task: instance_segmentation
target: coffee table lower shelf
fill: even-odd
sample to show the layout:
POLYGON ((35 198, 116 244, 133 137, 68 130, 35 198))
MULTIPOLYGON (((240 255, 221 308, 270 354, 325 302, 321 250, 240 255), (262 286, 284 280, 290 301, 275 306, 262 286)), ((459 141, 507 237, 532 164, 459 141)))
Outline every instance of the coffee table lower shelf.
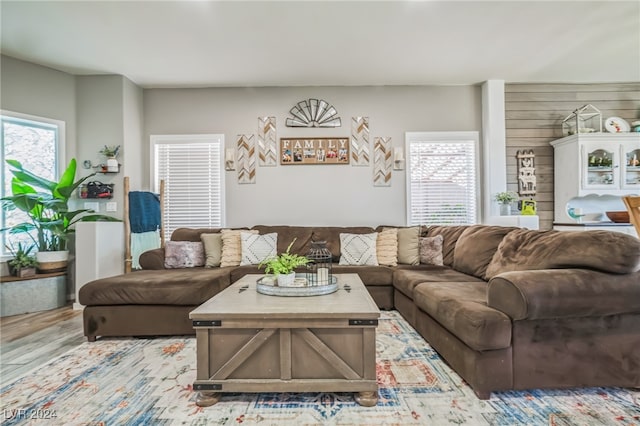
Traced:
POLYGON ((226 321, 213 321, 205 326, 203 322, 194 321, 197 343, 197 379, 194 383, 194 391, 198 392, 196 403, 200 406, 209 406, 218 402, 222 392, 356 392, 355 399, 362 406, 375 406, 378 400, 375 358, 375 333, 378 319, 343 319, 317 320, 269 320, 262 322, 262 328, 256 328, 256 321, 230 321, 225 328, 226 321))

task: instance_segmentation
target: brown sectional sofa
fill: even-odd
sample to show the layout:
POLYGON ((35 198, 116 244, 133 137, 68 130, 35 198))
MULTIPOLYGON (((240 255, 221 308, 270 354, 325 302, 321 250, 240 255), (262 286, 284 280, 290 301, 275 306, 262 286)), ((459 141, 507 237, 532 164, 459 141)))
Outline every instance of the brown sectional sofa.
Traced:
MULTIPOLYGON (((339 266, 339 233, 369 233, 380 229, 364 227, 315 227, 255 226, 260 233, 278 232, 278 252, 282 252, 295 236, 294 253, 306 254, 312 240, 325 240, 334 257, 334 273, 357 272, 381 309, 397 309, 408 321, 472 387, 480 398, 488 398, 491 391, 518 389, 594 386, 640 387, 640 240, 623 234, 605 231, 576 232, 534 231, 505 227, 474 225, 470 226, 434 226, 421 228, 421 236, 443 235, 443 265, 339 266)), ((145 270, 126 275, 93 281, 81 288, 79 301, 86 306, 84 313, 85 335, 92 341, 97 336, 120 336, 194 334, 187 314, 197 306, 246 274, 258 272, 255 266, 212 268, 164 269, 164 252, 160 249, 144 253, 140 260, 145 270)), ((175 241, 200 241, 200 233, 220 231, 205 229, 178 229, 170 238, 175 241)))

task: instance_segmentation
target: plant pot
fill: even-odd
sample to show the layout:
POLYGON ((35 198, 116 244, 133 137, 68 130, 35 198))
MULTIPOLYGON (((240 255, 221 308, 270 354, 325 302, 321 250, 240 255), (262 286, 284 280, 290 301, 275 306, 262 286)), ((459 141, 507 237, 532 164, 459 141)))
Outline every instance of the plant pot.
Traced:
POLYGON ((509 204, 500 204, 500 215, 503 216, 507 216, 511 215, 511 205, 509 204))
POLYGON ((38 263, 38 270, 43 273, 51 273, 56 272, 65 271, 67 266, 69 253, 66 249, 65 251, 45 251, 36 253, 36 259, 38 263))
POLYGON ((34 267, 25 267, 21 268, 17 268, 16 271, 16 275, 17 277, 24 278, 37 275, 36 274, 36 268, 34 267))
POLYGON ((116 158, 108 158, 107 161, 107 172, 116 172, 116 174, 119 170, 119 164, 116 158))
POLYGON ((296 276, 295 271, 288 274, 280 274, 277 276, 277 280, 278 286, 283 287, 294 287, 295 277, 296 276))

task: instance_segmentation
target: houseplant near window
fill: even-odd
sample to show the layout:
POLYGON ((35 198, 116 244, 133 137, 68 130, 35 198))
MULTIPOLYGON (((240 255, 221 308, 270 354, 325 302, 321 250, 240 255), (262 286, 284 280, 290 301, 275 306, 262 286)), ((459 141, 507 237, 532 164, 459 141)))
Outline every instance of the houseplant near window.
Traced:
POLYGON ((37 262, 34 256, 30 254, 34 246, 31 245, 24 249, 22 243, 18 243, 18 247, 16 251, 10 246, 6 246, 14 257, 8 263, 11 275, 23 278, 35 275, 37 262))
POLYGON ((265 260, 259 264, 259 268, 264 266, 266 274, 273 274, 276 278, 279 286, 283 287, 292 286, 295 280, 295 268, 297 267, 306 265, 309 261, 308 257, 290 253, 290 250, 296 239, 294 239, 287 248, 287 250, 279 255, 265 260))
POLYGON ((84 214, 93 211, 85 209, 69 210, 69 202, 74 191, 86 180, 95 174, 90 175, 75 181, 77 163, 73 158, 57 183, 41 177, 25 169, 19 161, 9 159, 5 162, 10 166, 10 171, 14 176, 11 182, 12 195, 1 198, 3 209, 8 210, 17 209, 26 213, 30 220, 0 230, 15 234, 26 233, 33 241, 35 246, 38 250, 36 257, 38 261, 38 269, 44 272, 51 272, 65 269, 68 257, 67 243, 70 236, 74 231, 72 227, 77 221, 120 221, 110 216, 97 214, 93 215, 84 214))
POLYGON ((495 199, 497 201, 500 203, 500 215, 511 215, 511 203, 512 203, 518 200, 518 196, 515 192, 509 191, 504 192, 500 192, 496 194, 495 199))

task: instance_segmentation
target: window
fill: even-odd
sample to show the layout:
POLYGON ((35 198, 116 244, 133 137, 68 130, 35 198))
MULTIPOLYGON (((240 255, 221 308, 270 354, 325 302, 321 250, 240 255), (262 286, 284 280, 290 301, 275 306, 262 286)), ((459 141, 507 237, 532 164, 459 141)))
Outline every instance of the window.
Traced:
POLYGON ((224 190, 221 155, 224 144, 224 135, 152 135, 151 139, 152 151, 152 182, 158 192, 160 180, 165 180, 164 197, 164 238, 169 239, 173 231, 179 227, 204 228, 222 227, 224 223, 224 190))
MULTIPOLYGON (((2 160, 0 166, 2 182, 1 193, 2 197, 11 195, 11 181, 13 176, 6 163, 5 159, 14 159, 21 162, 23 166, 38 175, 53 180, 58 178, 58 166, 61 155, 61 148, 64 144, 64 123, 60 121, 3 111, 0 113, 1 133, 0 141, 2 153, 2 160)), ((13 235, 3 232, 1 238, 0 254, 7 257, 11 254, 7 246, 17 248, 17 242, 23 242, 30 245, 33 241, 25 235, 13 235)), ((1 212, 0 229, 20 223, 28 219, 26 214, 17 210, 6 211, 2 208, 1 212)))
POLYGON ((479 181, 477 169, 478 132, 426 132, 416 133, 410 132, 406 134, 407 164, 407 225, 458 225, 478 223, 479 201, 479 181))

